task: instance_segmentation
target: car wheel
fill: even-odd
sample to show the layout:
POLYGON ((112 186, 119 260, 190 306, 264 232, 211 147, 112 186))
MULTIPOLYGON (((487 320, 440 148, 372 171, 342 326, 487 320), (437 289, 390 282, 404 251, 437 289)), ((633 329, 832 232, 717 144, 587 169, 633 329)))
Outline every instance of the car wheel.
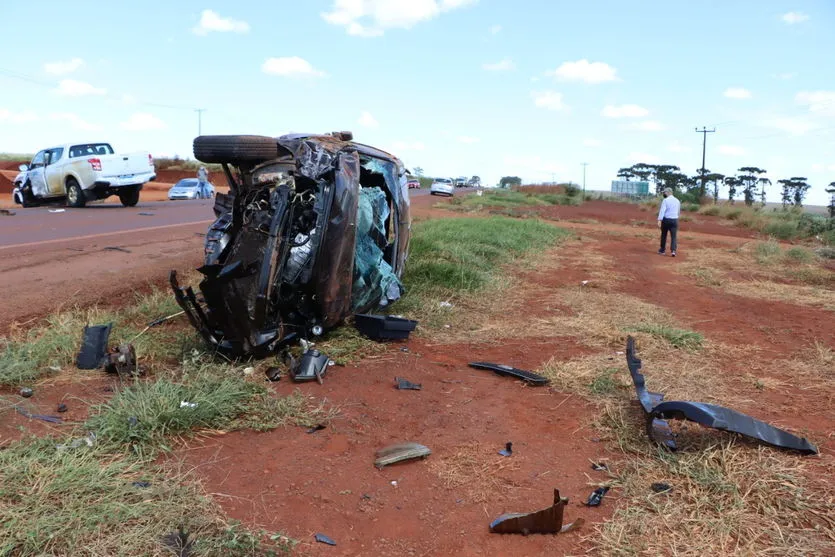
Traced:
POLYGON ((68 178, 66 187, 67 195, 66 202, 68 206, 76 208, 83 208, 86 204, 86 199, 83 191, 77 182, 74 178, 68 178))
POLYGON ((132 207, 136 206, 139 200, 140 194, 139 188, 131 187, 126 191, 120 192, 118 196, 123 206, 128 207, 132 207))
POLYGON ((200 136, 194 139, 193 150, 195 158, 206 163, 259 163, 277 158, 279 154, 279 146, 274 138, 265 136, 245 135, 211 135, 209 136, 200 136))

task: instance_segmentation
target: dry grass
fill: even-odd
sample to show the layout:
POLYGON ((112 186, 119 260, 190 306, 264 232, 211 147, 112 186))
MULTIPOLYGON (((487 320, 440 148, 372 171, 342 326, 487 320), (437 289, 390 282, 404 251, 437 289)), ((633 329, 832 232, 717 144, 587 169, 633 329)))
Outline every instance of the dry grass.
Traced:
POLYGON ((723 283, 723 287, 733 294, 751 298, 822 308, 829 311, 835 311, 835 291, 812 286, 785 284, 768 281, 756 280, 758 281, 727 281, 723 283))
POLYGON ((431 470, 443 483, 446 488, 464 493, 471 502, 482 503, 496 498, 497 493, 505 492, 517 486, 510 477, 520 467, 514 460, 498 455, 495 446, 482 446, 477 441, 461 447, 453 454, 432 460, 429 465, 431 470))

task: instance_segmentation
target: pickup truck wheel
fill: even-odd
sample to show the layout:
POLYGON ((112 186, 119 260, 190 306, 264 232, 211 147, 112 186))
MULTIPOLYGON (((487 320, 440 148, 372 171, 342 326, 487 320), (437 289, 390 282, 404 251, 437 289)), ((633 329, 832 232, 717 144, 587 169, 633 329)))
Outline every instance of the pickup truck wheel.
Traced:
POLYGON ((19 189, 19 197, 21 204, 23 208, 28 208, 37 207, 39 204, 36 199, 32 193, 30 184, 28 183, 19 189))
POLYGON ((193 150, 195 158, 206 163, 258 163, 274 159, 279 156, 279 147, 275 138, 265 136, 243 135, 208 135, 195 138, 193 144, 193 150))
POLYGON ((119 193, 119 198, 124 207, 132 207, 136 206, 139 200, 140 194, 139 189, 134 187, 127 190, 119 193))
POLYGON ((67 182, 67 205, 71 207, 80 208, 84 207, 86 203, 86 200, 83 192, 78 183, 71 177, 67 182))

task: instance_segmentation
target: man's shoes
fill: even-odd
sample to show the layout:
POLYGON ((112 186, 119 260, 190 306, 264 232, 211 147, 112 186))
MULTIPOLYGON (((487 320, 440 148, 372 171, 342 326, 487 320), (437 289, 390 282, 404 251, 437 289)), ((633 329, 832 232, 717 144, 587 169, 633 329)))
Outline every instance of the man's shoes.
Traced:
POLYGON ((676 257, 676 253, 674 250, 671 254, 671 257, 676 257))
POLYGON ((663 250, 659 250, 657 253, 660 255, 665 255, 665 251, 663 250))

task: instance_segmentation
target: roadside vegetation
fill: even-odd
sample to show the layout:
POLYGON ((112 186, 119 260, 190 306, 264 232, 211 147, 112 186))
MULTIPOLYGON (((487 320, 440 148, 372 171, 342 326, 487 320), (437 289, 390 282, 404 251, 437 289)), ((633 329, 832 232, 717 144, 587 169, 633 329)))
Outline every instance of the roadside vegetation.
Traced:
POLYGON ((536 193, 502 190, 496 191, 484 191, 482 195, 468 195, 461 197, 456 197, 442 207, 452 210, 464 212, 476 212, 484 210, 492 210, 503 209, 511 211, 520 209, 556 205, 580 205, 582 201, 581 196, 575 192, 570 195, 566 193, 536 193))
POLYGON ((748 207, 741 205, 720 204, 704 206, 699 210, 700 214, 719 217, 731 221, 737 225, 757 231, 780 240, 800 240, 813 239, 818 240, 825 245, 835 245, 835 232, 830 219, 823 215, 808 214, 799 208, 765 210, 761 208, 748 207))

